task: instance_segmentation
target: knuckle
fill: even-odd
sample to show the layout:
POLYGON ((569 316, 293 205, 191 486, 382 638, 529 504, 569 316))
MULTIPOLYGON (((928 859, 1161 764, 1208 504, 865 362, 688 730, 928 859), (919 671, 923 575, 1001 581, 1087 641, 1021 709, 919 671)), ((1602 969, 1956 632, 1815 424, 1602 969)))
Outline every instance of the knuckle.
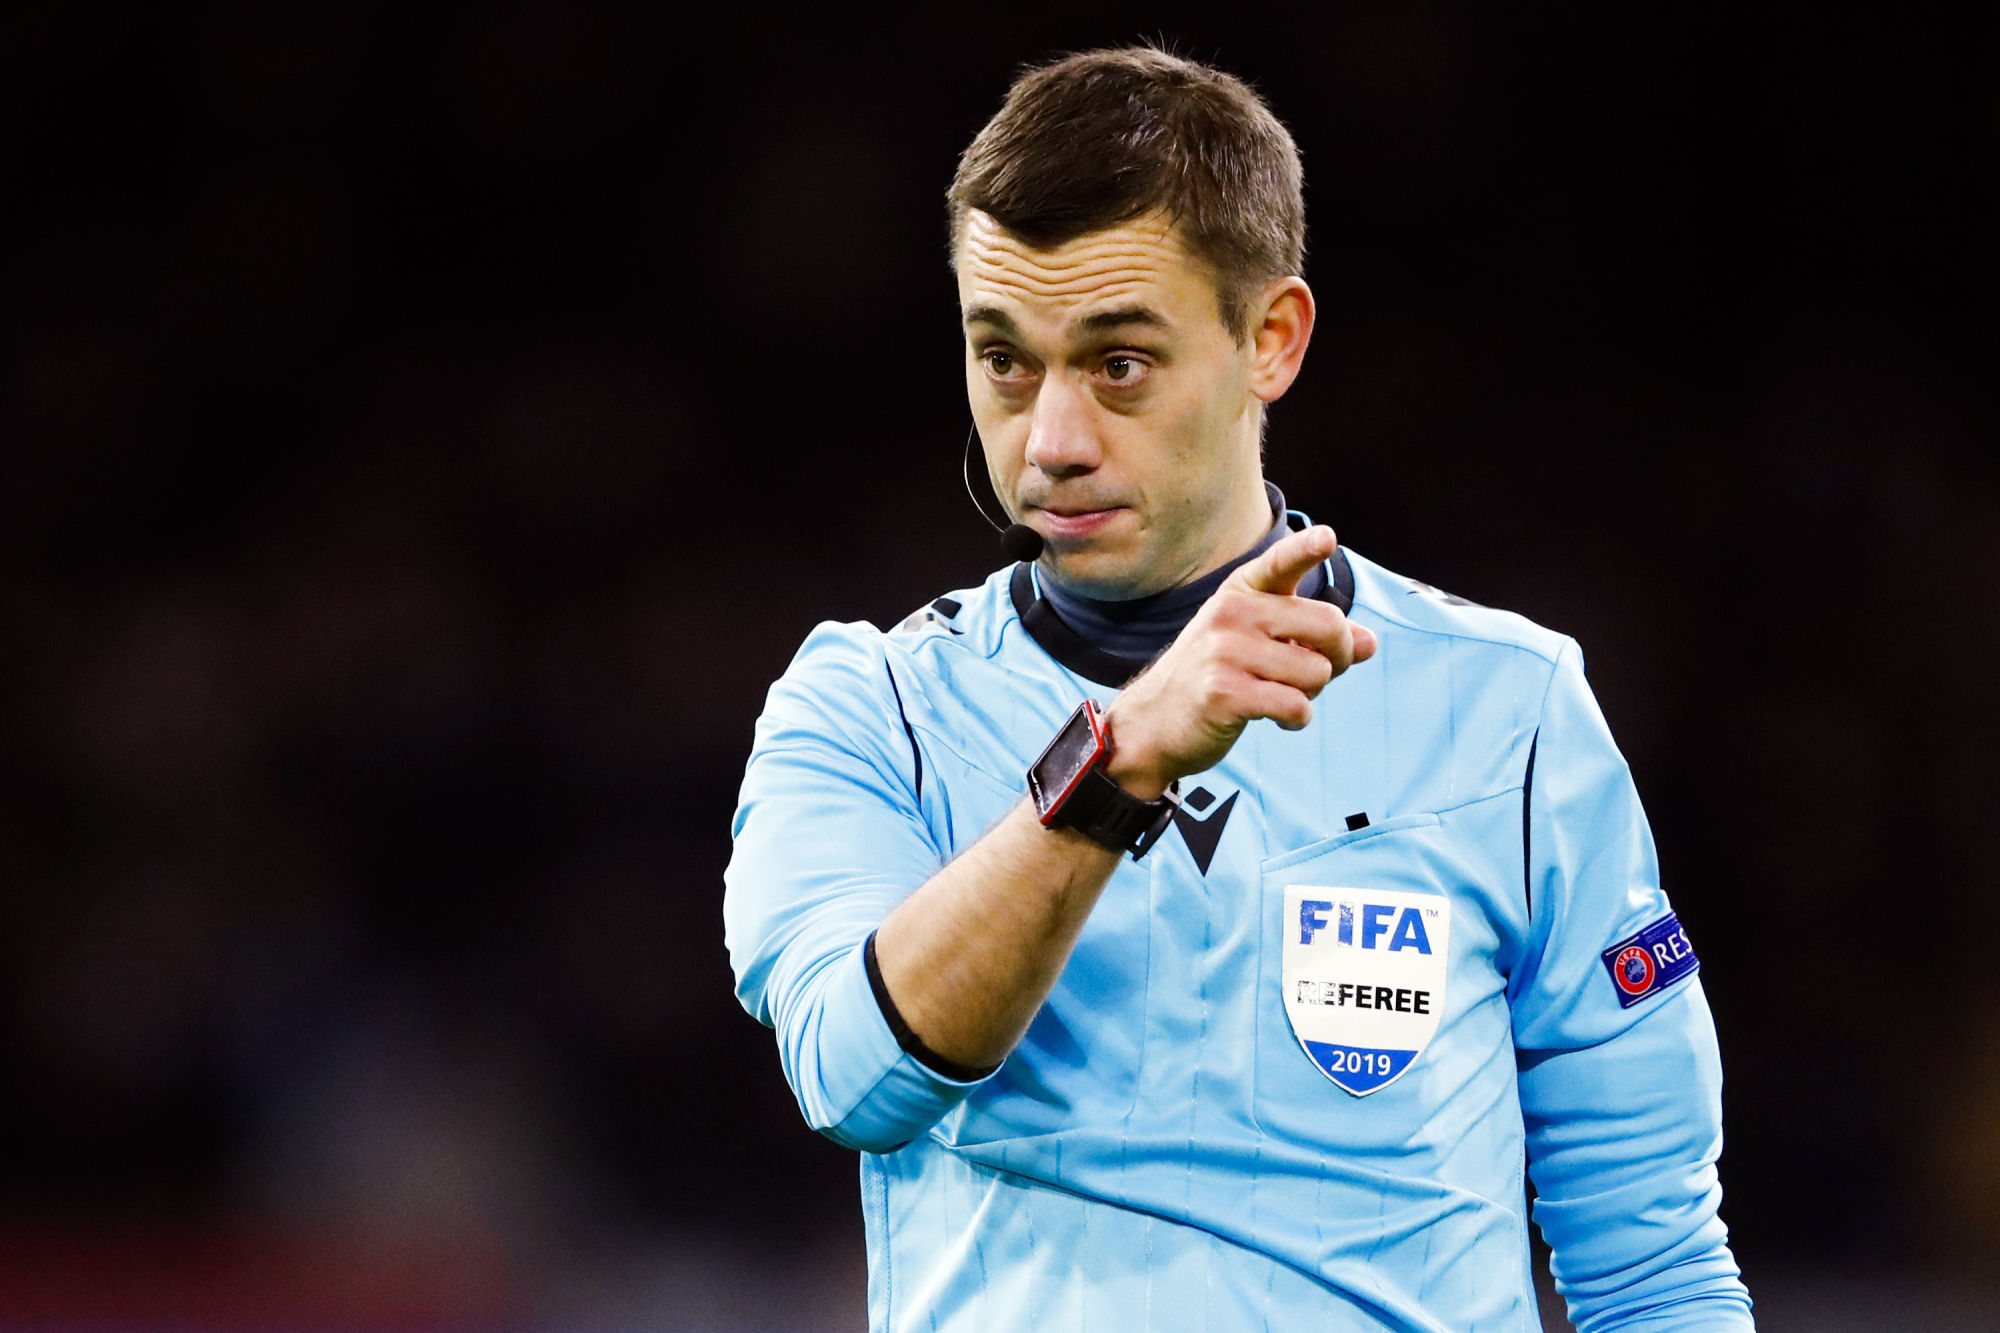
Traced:
POLYGON ((1209 670, 1214 671, 1227 671, 1240 664, 1254 647, 1254 641, 1241 630, 1231 628, 1221 630, 1213 636, 1210 642, 1209 670))
POLYGON ((1211 612, 1211 622, 1219 626, 1234 627, 1243 624, 1247 618, 1253 601, 1252 590, 1245 585, 1233 588, 1226 587, 1217 595, 1211 596, 1204 610, 1211 612))
POLYGON ((1312 618, 1316 629, 1329 636, 1343 633, 1347 622, 1345 616, 1336 606, 1322 602, 1313 602, 1308 604, 1312 609, 1312 618))

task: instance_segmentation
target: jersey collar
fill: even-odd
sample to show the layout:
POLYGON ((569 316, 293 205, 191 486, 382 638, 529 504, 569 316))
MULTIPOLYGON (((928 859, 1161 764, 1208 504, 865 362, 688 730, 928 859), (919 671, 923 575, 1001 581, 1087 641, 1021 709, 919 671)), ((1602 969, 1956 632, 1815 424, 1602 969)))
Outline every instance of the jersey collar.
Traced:
MULTIPOLYGON (((1026 631, 1055 661, 1084 678, 1101 685, 1123 687, 1149 662, 1107 652, 1082 636, 1062 620, 1038 588, 1030 562, 1017 563, 1010 578, 1010 596, 1017 615, 1026 631)), ((1345 614, 1352 609, 1355 577, 1343 549, 1338 547, 1323 566, 1325 576, 1315 597, 1336 605, 1345 614)), ((1284 520, 1291 531, 1302 531, 1311 523, 1302 513, 1287 510, 1284 520)))

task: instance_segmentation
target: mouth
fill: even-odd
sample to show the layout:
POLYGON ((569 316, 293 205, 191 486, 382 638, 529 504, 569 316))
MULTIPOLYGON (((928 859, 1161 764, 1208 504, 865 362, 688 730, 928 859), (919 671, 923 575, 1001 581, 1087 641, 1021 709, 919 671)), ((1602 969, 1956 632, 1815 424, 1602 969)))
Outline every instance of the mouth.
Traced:
POLYGON ((1127 510, 1122 506, 1092 508, 1069 505, 1035 507, 1036 520, 1032 525, 1051 541, 1074 540, 1092 536, 1127 510))

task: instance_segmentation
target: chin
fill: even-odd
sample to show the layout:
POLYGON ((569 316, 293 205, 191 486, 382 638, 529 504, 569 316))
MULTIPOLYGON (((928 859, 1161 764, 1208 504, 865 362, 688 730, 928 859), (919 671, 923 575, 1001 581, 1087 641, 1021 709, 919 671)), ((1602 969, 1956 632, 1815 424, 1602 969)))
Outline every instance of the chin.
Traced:
POLYGON ((1062 551, 1052 545, 1043 553, 1042 564, 1066 588, 1084 596, 1107 601, 1126 600, 1145 595, 1154 590, 1146 587, 1139 561, 1128 553, 1078 549, 1062 551))

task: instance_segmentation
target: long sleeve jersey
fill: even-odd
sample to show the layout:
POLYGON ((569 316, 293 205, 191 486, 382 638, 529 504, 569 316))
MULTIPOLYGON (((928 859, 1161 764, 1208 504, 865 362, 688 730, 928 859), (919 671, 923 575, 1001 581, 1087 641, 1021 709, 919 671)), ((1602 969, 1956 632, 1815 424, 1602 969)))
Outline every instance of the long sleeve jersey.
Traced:
POLYGON ((1662 892, 1652 840, 1629 773, 1586 684, 1576 643, 1513 614, 1470 605, 1341 550, 1327 563, 1324 593, 1380 639, 1377 655, 1331 683, 1302 732, 1254 722, 1218 767, 1183 779, 1173 830, 1141 861, 1120 861, 1039 1016, 996 1073, 957 1079, 911 1053, 870 982, 868 944, 884 916, 1023 797, 1023 772, 1082 699, 1113 700, 1123 676, 1046 610, 1031 565, 1004 570, 885 631, 824 623, 771 690, 742 789, 724 907, 740 1002, 775 1031, 785 1073, 809 1125, 860 1152, 872 1330, 1518 1330, 1538 1328, 1530 1270, 1525 1169, 1570 1315, 1580 1330, 1749 1329, 1749 1301, 1717 1215, 1721 1072, 1690 937, 1662 892))

